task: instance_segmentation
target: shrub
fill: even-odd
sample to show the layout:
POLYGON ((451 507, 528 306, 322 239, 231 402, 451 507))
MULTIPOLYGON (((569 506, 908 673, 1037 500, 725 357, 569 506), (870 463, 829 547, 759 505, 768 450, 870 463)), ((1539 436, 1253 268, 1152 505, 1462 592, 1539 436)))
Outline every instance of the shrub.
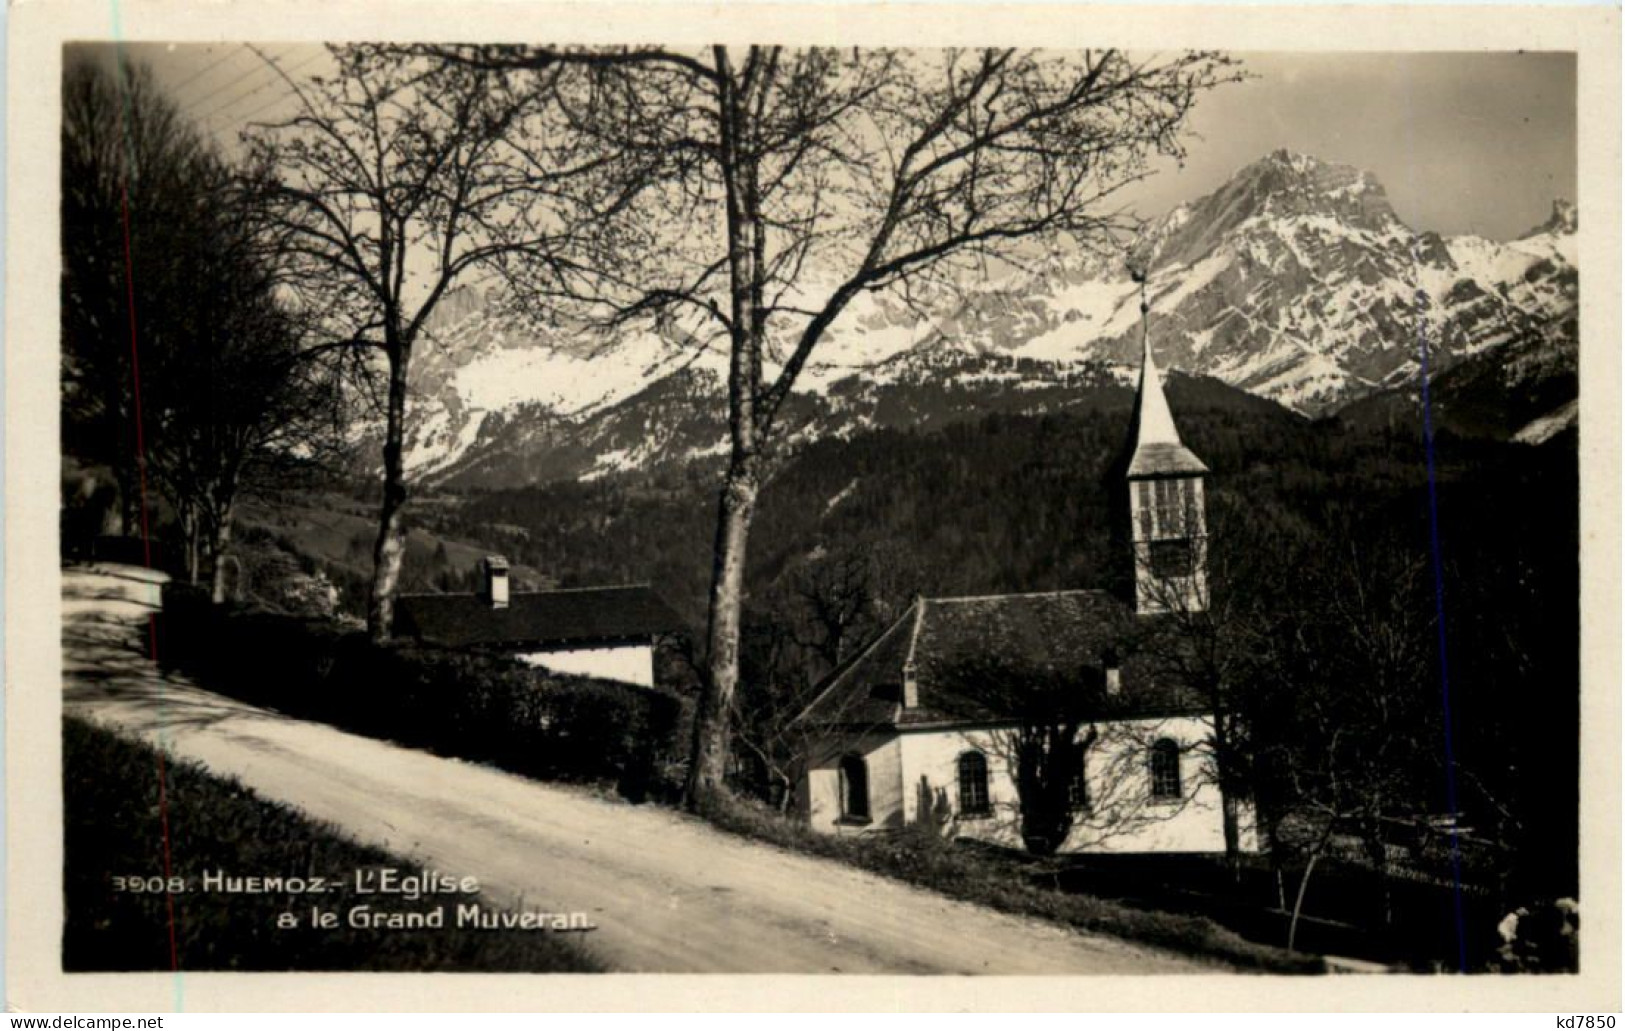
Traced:
POLYGON ((1572 973, 1579 969, 1579 909, 1574 899, 1563 898, 1553 901, 1544 901, 1515 909, 1502 920, 1497 929, 1501 945, 1487 969, 1501 972, 1572 973))

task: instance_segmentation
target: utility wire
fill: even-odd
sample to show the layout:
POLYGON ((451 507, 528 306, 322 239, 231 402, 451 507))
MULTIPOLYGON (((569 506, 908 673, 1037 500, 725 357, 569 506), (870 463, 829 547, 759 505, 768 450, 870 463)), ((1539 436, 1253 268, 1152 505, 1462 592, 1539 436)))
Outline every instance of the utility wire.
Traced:
POLYGON ((192 102, 192 107, 200 107, 210 103, 222 94, 262 71, 262 66, 254 65, 239 75, 223 85, 212 90, 192 102))
MULTIPOLYGON (((250 121, 260 113, 288 99, 287 95, 278 95, 263 103, 246 115, 240 116, 240 120, 246 123, 250 121)), ((286 70, 283 74, 291 78, 299 71, 313 63, 317 59, 323 55, 318 53, 290 69, 286 70)))
POLYGON ((246 49, 246 44, 238 44, 234 47, 228 48, 225 54, 188 78, 174 88, 172 92, 178 94, 193 83, 211 72, 233 56, 241 49, 246 49))
MULTIPOLYGON (((266 71, 263 65, 256 64, 223 86, 205 95, 190 105, 194 110, 209 105, 211 101, 252 77, 266 71)), ((204 119, 210 118, 234 104, 263 90, 269 82, 248 91, 239 93, 220 104, 216 105, 206 114, 197 116, 204 119)))

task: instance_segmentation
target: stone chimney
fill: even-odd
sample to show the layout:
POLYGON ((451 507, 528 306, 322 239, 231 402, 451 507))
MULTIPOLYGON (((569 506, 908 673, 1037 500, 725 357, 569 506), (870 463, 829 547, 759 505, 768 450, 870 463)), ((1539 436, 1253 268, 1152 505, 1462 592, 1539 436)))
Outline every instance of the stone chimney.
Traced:
POLYGON ((484 588, 484 596, 494 610, 508 607, 510 598, 509 581, 509 564, 503 556, 489 555, 482 560, 485 581, 484 588))
POLYGON ((913 709, 919 707, 919 693, 915 653, 924 620, 926 602, 922 595, 916 591, 912 601, 913 619, 908 648, 902 668, 902 704, 904 709, 913 709))

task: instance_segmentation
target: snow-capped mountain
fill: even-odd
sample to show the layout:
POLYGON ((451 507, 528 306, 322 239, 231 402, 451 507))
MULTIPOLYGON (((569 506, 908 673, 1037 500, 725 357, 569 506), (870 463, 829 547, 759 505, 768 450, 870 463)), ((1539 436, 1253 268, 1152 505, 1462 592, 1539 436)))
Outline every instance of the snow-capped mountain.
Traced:
MULTIPOLYGON (((1280 150, 1242 169, 1218 191, 1173 210, 1147 227, 1128 259, 1148 271, 1149 329, 1162 367, 1211 377, 1313 416, 1415 381, 1424 345, 1433 372, 1516 341, 1522 350, 1573 346, 1577 305, 1574 206, 1559 200, 1549 221, 1510 243, 1412 230, 1397 217, 1380 183, 1368 172, 1280 150)), ((722 453, 725 353, 701 343, 642 334, 602 343, 571 327, 535 325, 497 314, 471 290, 443 301, 415 365, 408 445, 409 469, 420 478, 443 482, 524 482, 611 472, 722 453)), ((1140 334, 1139 290, 1123 258, 1079 253, 1030 271, 999 271, 948 296, 909 306, 883 295, 863 294, 830 330, 798 383, 798 396, 783 421, 791 439, 1006 410, 1063 409, 1089 388, 1130 377, 1140 334)))
MULTIPOLYGON (((1414 231, 1398 220, 1377 180, 1368 173, 1280 150, 1244 169, 1219 191, 1171 212, 1149 228, 1140 255, 1149 267, 1150 330, 1163 365, 1204 373, 1310 414, 1321 414, 1375 390, 1415 378, 1424 344, 1434 371, 1571 318, 1577 304, 1573 221, 1555 220, 1512 244, 1414 231)), ((1095 283, 1076 301, 1063 292, 1056 299, 1094 317, 1095 332, 1091 337, 1070 326, 1024 344, 1020 353, 1058 357, 1073 353, 1129 361, 1138 342, 1137 308, 1126 295, 1111 298, 1095 283)))

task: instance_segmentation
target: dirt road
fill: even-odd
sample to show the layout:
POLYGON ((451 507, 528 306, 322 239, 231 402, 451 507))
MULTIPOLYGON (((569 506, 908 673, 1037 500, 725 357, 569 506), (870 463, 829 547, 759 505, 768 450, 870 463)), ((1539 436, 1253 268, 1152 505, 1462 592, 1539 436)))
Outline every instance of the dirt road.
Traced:
POLYGON ((1212 970, 1192 960, 951 900, 833 863, 737 838, 669 810, 625 805, 281 716, 161 675, 145 657, 146 618, 156 601, 156 587, 135 570, 101 567, 64 572, 65 711, 158 742, 172 753, 238 779, 264 797, 280 801, 436 871, 477 877, 488 896, 509 905, 588 913, 598 928, 585 936, 588 946, 615 970, 643 972, 1050 973, 1143 973, 1212 970))

